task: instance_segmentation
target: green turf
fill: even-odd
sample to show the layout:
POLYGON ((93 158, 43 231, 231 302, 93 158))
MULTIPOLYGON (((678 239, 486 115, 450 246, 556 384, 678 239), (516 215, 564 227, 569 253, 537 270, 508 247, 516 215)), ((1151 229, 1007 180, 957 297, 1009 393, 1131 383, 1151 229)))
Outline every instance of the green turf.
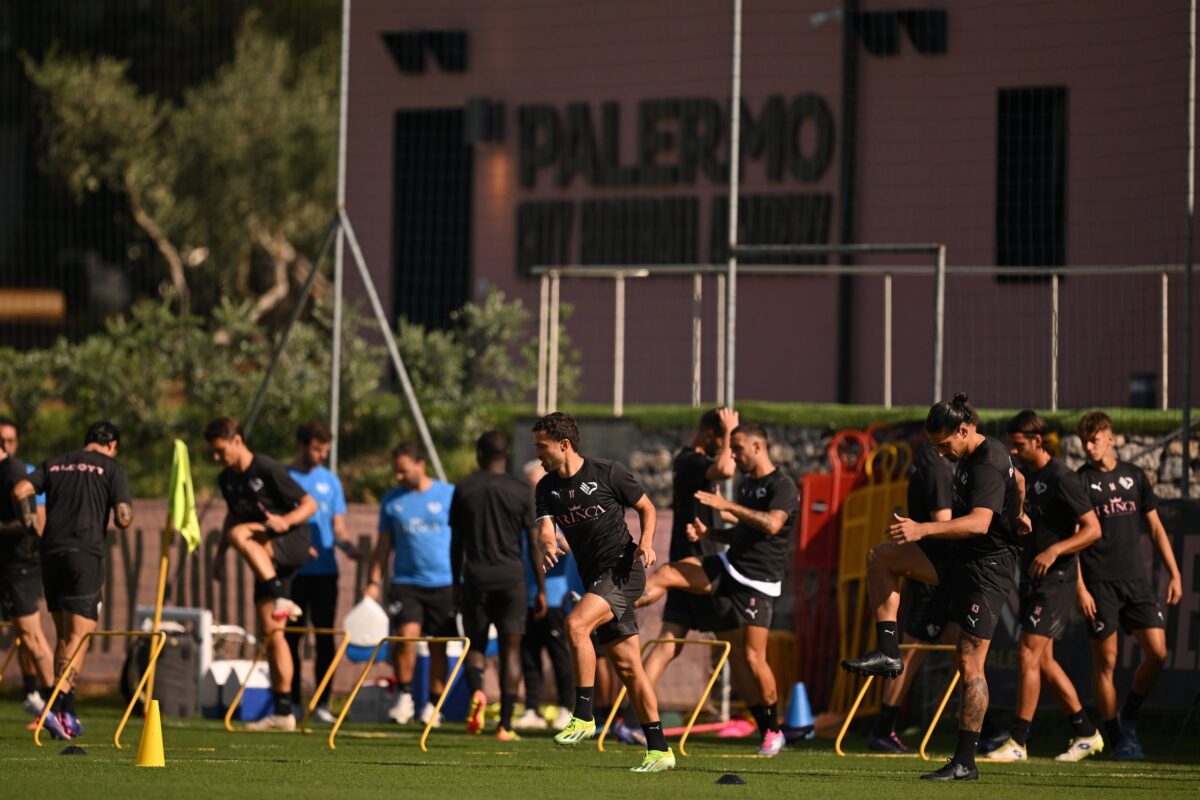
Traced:
MULTIPOLYGON (((1043 756, 1021 765, 981 764, 981 783, 955 789, 916 780, 931 765, 904 758, 835 757, 829 740, 817 740, 790 747, 774 760, 754 758, 751 741, 695 737, 675 773, 638 776, 627 771, 640 760, 640 748, 613 743, 601 754, 592 743, 569 749, 555 747, 547 735, 531 735, 514 744, 500 744, 490 736, 468 737, 457 724, 432 733, 428 754, 418 750, 419 729, 351 726, 339 737, 337 751, 329 751, 325 726, 314 734, 232 734, 210 720, 165 721, 166 769, 140 769, 133 767, 141 723, 131 723, 121 752, 110 741, 119 714, 114 708, 85 704, 81 709, 88 733, 79 742, 89 750, 88 756, 61 756, 64 743, 51 741, 35 749, 15 696, 0 696, 0 797, 51 796, 92 799, 234 797, 257 800, 319 798, 505 798, 689 798, 717 796, 789 798, 802 797, 864 799, 972 795, 990 800, 1083 797, 1196 797, 1200 787, 1200 770, 1194 740, 1184 743, 1180 758, 1154 762, 1116 763, 1102 756, 1074 765, 1060 765, 1043 756), (737 773, 747 782, 744 786, 716 786, 713 782, 727 771, 737 773), (358 738, 354 733, 380 733, 384 738, 358 738)), ((1170 740, 1149 739, 1147 750, 1169 751, 1170 740)), ((861 738, 848 745, 861 750, 861 738)))

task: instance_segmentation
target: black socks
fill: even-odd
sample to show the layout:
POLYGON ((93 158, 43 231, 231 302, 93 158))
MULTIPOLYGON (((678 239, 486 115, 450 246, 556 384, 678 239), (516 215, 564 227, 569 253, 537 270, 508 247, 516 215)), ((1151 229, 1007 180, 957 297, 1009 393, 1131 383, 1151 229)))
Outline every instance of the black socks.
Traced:
POLYGON ((1120 713, 1120 718, 1122 722, 1129 723, 1132 728, 1137 721, 1140 708, 1147 697, 1140 695, 1131 690, 1128 694, 1120 713))
POLYGON ((586 721, 593 720, 593 704, 594 686, 587 687, 576 687, 575 694, 575 702, 573 714, 576 718, 586 721))
POLYGON ((880 651, 891 658, 899 658, 900 654, 898 632, 898 625, 896 621, 876 622, 877 647, 880 651))
POLYGON ((662 727, 661 721, 642 724, 641 727, 645 736, 647 750, 651 750, 663 752, 668 751, 668 745, 662 727))
POLYGON ((760 735, 765 737, 768 732, 773 731, 780 730, 778 722, 776 704, 758 704, 749 708, 755 719, 760 735))
POLYGON ((1010 737, 1015 742, 1023 747, 1027 746, 1031 725, 1031 720, 1016 718, 1010 728, 1010 737))
POLYGON ((502 693, 499 725, 506 730, 512 730, 512 720, 514 708, 518 695, 502 693))
POLYGON ((26 695, 32 694, 38 690, 38 679, 36 675, 23 674, 23 690, 26 695))
POLYGON ((953 761, 964 767, 972 768, 976 766, 975 758, 980 736, 978 732, 960 729, 958 733, 958 738, 953 761))
POLYGON ((885 703, 881 705, 881 709, 876 719, 874 732, 874 736, 878 738, 883 738, 889 736, 894 732, 900 708, 896 706, 889 705, 885 703))
POLYGON ((273 692, 274 706, 274 714, 278 716, 290 716, 293 712, 293 705, 290 690, 282 692, 273 692))
POLYGON ((277 600, 281 598, 285 597, 284 588, 281 580, 277 576, 266 581, 265 582, 268 593, 273 600, 277 600))
POLYGON ((1107 720, 1103 722, 1104 732, 1104 737, 1107 745, 1114 745, 1123 738, 1123 732, 1121 723, 1119 719, 1114 717, 1113 719, 1107 720))
POLYGON ((478 691, 482 691, 483 682, 484 678, 483 669, 478 667, 467 666, 465 671, 468 689, 473 693, 478 691))
POLYGON ((1080 710, 1068 716, 1068 718, 1072 726, 1075 736, 1085 738, 1093 736, 1098 731, 1082 707, 1080 710))

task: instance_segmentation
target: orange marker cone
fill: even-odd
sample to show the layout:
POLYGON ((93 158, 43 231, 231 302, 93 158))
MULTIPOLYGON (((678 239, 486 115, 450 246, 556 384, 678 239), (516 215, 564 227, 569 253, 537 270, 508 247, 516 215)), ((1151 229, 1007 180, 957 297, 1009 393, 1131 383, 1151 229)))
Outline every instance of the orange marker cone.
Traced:
POLYGON ((165 767, 162 733, 159 705, 158 700, 152 700, 149 712, 146 718, 136 758, 135 765, 139 767, 165 767))

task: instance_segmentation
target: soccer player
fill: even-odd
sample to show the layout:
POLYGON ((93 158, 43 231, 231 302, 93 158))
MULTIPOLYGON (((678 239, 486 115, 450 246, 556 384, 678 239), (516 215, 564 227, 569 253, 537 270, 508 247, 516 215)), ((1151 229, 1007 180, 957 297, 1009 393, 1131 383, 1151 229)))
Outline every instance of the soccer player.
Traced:
POLYGON ((614 461, 586 458, 579 453, 579 430, 573 417, 556 411, 538 420, 533 426, 535 454, 547 473, 536 487, 536 511, 543 570, 551 570, 566 552, 559 546, 555 525, 561 528, 576 559, 586 591, 567 617, 566 631, 574 656, 576 695, 573 715, 568 725, 553 738, 558 745, 573 745, 596 735, 593 704, 597 658, 590 638, 594 630, 628 692, 646 738, 647 753, 635 772, 658 772, 675 769, 675 757, 664 736, 653 686, 647 681, 642 665, 634 604, 645 587, 645 569, 654 563, 653 539, 657 514, 652 503, 629 468, 614 461), (636 509, 641 525, 641 540, 635 545, 625 521, 626 508, 636 509))
MULTIPOLYGON (((429 477, 424 454, 415 443, 400 443, 391 453, 398 486, 387 493, 381 500, 377 540, 365 594, 380 602, 389 551, 393 553, 391 578, 386 600, 394 636, 455 636, 453 577, 451 567, 449 514, 455 486, 429 477)), ((412 688, 417 656, 415 642, 404 642, 393 648, 393 662, 400 691, 388 715, 399 725, 413 721, 415 711, 412 688)), ((429 644, 429 693, 419 718, 423 725, 433 718, 437 701, 445 684, 447 661, 445 643, 429 644)))
POLYGON ((302 614, 302 608, 291 599, 292 582, 297 570, 308 561, 311 537, 306 523, 318 510, 317 502, 291 477, 284 466, 268 456, 252 452, 246 444, 239 423, 230 417, 218 417, 207 424, 203 434, 215 461, 225 466, 217 480, 227 506, 223 534, 212 564, 212 579, 223 581, 227 549, 232 546, 255 574, 253 597, 264 637, 270 642, 268 657, 274 706, 272 714, 247 725, 247 730, 292 731, 296 727, 291 692, 295 665, 282 628, 302 614))
POLYGON ((22 708, 29 714, 39 717, 52 689, 54 679, 52 655, 42 627, 39 610, 42 586, 39 550, 39 535, 45 524, 44 495, 37 496, 37 523, 35 529, 27 529, 11 501, 13 488, 35 468, 18 460, 19 435, 16 423, 9 418, 0 418, 0 616, 11 621, 21 644, 18 659, 22 672, 25 697, 22 708))
MULTIPOLYGON (((526 629, 527 602, 521 538, 534 536, 534 503, 528 484, 507 474, 508 443, 503 434, 493 430, 480 435, 475 448, 479 470, 457 484, 450 507, 451 547, 451 568, 457 605, 461 609, 465 632, 471 643, 466 666, 466 676, 472 695, 466 726, 469 733, 482 733, 487 698, 482 689, 489 624, 495 625, 500 641, 501 712, 496 738, 504 742, 517 740, 512 718, 521 680, 521 641, 526 629)), ((539 574, 534 612, 544 615, 546 602, 544 578, 539 574)), ((534 553, 534 548, 526 548, 526 554, 534 553)), ((532 562, 537 556, 526 555, 532 562)))
MULTIPOLYGON (((12 495, 26 530, 37 530, 36 493, 46 494, 46 520, 41 543, 41 575, 46 602, 56 628, 55 674, 62 678, 69 658, 87 634, 96 629, 104 577, 104 546, 110 510, 118 527, 127 529, 134 519, 127 471, 115 459, 119 446, 119 430, 111 423, 103 420, 88 427, 83 449, 48 459, 15 485, 12 495)), ((83 729, 76 712, 74 689, 87 652, 83 650, 64 681, 64 690, 55 701, 55 707, 44 712, 44 725, 56 739, 67 739, 82 735, 83 729)))
POLYGON ((760 756, 776 756, 785 742, 778 718, 776 680, 765 657, 775 598, 780 596, 787 565, 789 539, 798 514, 798 495, 795 483, 772 463, 769 453, 769 439, 764 427, 744 422, 732 431, 730 446, 733 460, 744 477, 738 486, 736 504, 711 491, 699 490, 693 494, 700 505, 712 509, 726 522, 736 525, 731 529, 717 529, 695 516, 687 525, 688 537, 695 542, 712 537, 730 544, 729 551, 706 557, 699 563, 692 559, 669 563, 654 572, 638 605, 650 605, 672 588, 716 598, 720 604, 732 609, 737 626, 730 634, 733 650, 731 663, 738 687, 754 716, 761 736, 760 756))
POLYGON ((1027 741, 1043 678, 1049 683, 1076 733, 1065 752, 1056 757, 1060 761, 1078 761, 1103 749, 1104 742, 1083 708, 1073 684, 1054 657, 1054 641, 1063 635, 1073 611, 1078 568, 1076 555, 1101 537, 1100 525, 1078 475, 1053 458, 1046 444, 1050 431, 1048 424, 1032 410, 1024 410, 1012 418, 1006 427, 1011 453, 1024 468, 1026 485, 1025 508, 1033 530, 1022 542, 1021 577, 1019 586, 1021 631, 1019 643, 1020 671, 1016 717, 1009 731, 1009 739, 988 755, 992 760, 1017 761, 1028 759, 1027 741))
POLYGON ((935 403, 926 417, 926 432, 937 451, 958 465, 954 485, 951 521, 920 522, 897 515, 888 530, 890 541, 872 548, 868 560, 868 592, 875 615, 878 649, 841 663, 845 670, 865 675, 898 676, 903 668, 897 635, 898 581, 903 576, 948 588, 951 621, 959 625, 958 666, 964 680, 959 734, 954 756, 940 769, 922 776, 924 780, 978 780, 975 755, 989 696, 983 667, 990 641, 1012 585, 1019 549, 1018 536, 1027 523, 1021 510, 1023 485, 1003 443, 977 432, 979 417, 964 393, 958 393, 952 400, 935 403), (950 548, 940 549, 929 546, 938 538, 949 542, 950 548))
MULTIPOLYGON (((323 465, 328 458, 333 437, 327 426, 317 419, 300 424, 297 430, 297 454, 288 474, 317 504, 317 512, 306 522, 310 535, 310 553, 316 553, 300 567, 292 581, 291 599, 303 610, 295 625, 331 629, 335 623, 339 572, 335 551, 335 547, 354 560, 359 559, 359 551, 349 538, 346 526, 347 508, 342 484, 336 475, 323 465)), ((332 663, 336 649, 333 634, 315 634, 314 687, 318 684, 332 663)), ((300 645, 303 635, 299 633, 285 633, 294 665, 291 695, 294 703, 300 702, 300 645)), ((327 705, 328 685, 312 714, 318 722, 332 723, 336 720, 327 705)))
MULTIPOLYGON (((944 522, 951 519, 954 466, 929 443, 924 443, 916 450, 910 470, 907 494, 907 513, 909 518, 919 522, 944 522)), ((924 643, 952 642, 957 639, 957 628, 948 622, 948 600, 945 587, 932 586, 917 580, 906 580, 903 589, 903 606, 906 611, 904 637, 924 643)), ((876 719, 875 727, 868 739, 868 748, 878 752, 908 753, 911 749, 897 736, 896 725, 899 714, 917 673, 929 651, 908 649, 901 651, 902 671, 898 677, 887 681, 884 688, 880 712, 876 719)), ((947 543, 929 539, 928 547, 947 548, 947 543)))
POLYGON ((1167 605, 1176 605, 1182 597, 1181 577, 1171 545, 1157 513, 1155 494, 1143 469, 1117 458, 1111 419, 1101 411, 1085 414, 1076 429, 1087 453, 1087 462, 1078 470, 1101 527, 1101 538, 1082 553, 1077 593, 1080 609, 1089 623, 1093 663, 1093 695, 1103 723, 1105 739, 1117 760, 1139 760, 1145 757, 1135 730, 1139 709, 1155 683, 1167 657, 1164 616, 1141 557, 1140 536, 1147 532, 1170 577, 1165 598, 1167 605), (1143 655, 1119 717, 1113 677, 1119 645, 1114 635, 1118 626, 1137 640, 1143 655))

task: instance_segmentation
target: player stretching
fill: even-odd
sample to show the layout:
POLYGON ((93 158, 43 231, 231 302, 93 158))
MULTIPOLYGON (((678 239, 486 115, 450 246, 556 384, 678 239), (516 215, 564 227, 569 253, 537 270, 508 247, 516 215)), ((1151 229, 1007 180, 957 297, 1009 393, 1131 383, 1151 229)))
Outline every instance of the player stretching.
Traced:
POLYGON ((1078 470, 1091 503, 1099 518, 1102 537, 1081 555, 1081 572, 1077 590, 1081 610, 1089 622, 1093 663, 1093 695, 1104 726, 1105 738, 1117 760, 1139 760, 1145 757, 1135 730, 1139 709, 1155 683, 1167 657, 1164 617, 1142 560, 1139 537, 1147 531, 1170 577, 1165 599, 1168 605, 1176 605, 1182 597, 1182 580, 1171 545, 1157 513, 1155 496, 1143 469, 1117 459, 1111 420, 1104 412, 1092 412, 1082 418, 1077 428, 1089 460, 1078 470), (1119 718, 1113 676, 1119 647, 1115 634, 1118 625, 1137 640, 1143 655, 1119 718))
POLYGON ((646 755, 634 772, 658 772, 675 769, 675 757, 664 736, 654 690, 643 672, 634 603, 645 588, 645 569, 655 562, 653 544, 656 516, 654 506, 628 468, 614 461, 585 458, 578 452, 579 432, 574 418, 556 411, 538 420, 533 427, 535 454, 547 472, 535 488, 538 538, 543 558, 543 570, 551 569, 566 552, 559 547, 554 524, 560 526, 576 559, 586 592, 566 618, 566 631, 574 656, 576 698, 571 722, 553 738, 559 745, 572 745, 596 735, 593 711, 596 657, 590 637, 594 631, 625 686, 646 737, 646 755), (625 521, 625 508, 636 509, 641 525, 641 541, 635 545, 625 521))
POLYGON ((988 756, 993 760, 1016 761, 1028 759, 1027 741, 1043 678, 1049 683, 1072 725, 1075 735, 1066 751, 1057 756, 1058 761, 1078 761, 1103 749, 1103 740, 1083 709, 1074 685, 1054 657, 1054 641, 1063 635, 1072 614, 1078 570, 1077 553, 1092 545, 1101 535, 1100 525, 1078 476, 1053 457, 1045 445, 1050 427, 1035 411, 1025 410, 1013 417, 1006 428, 1012 455, 1024 466, 1026 487, 1025 508, 1032 525, 1032 533, 1022 541, 1021 576, 1019 589, 1021 629, 1019 644, 1020 673, 1016 717, 1010 729, 1010 738, 988 756))
POLYGON ((1018 554, 1018 529, 1022 522, 1022 484, 1003 443, 977 432, 978 415, 961 392, 951 401, 942 401, 932 406, 926 420, 926 431, 937 452, 958 464, 952 503, 952 520, 921 523, 898 515, 887 531, 891 541, 872 548, 868 560, 868 592, 876 620, 877 649, 841 663, 845 670, 865 675, 898 676, 902 670, 896 622, 899 602, 899 579, 905 576, 948 588, 950 619, 962 629, 958 641, 958 666, 964 680, 960 726, 955 754, 943 768, 922 776, 926 780, 978 780, 975 755, 989 696, 984 668, 988 646, 1012 585, 1018 554), (951 542, 948 550, 930 547, 938 538, 951 542))
POLYGON ((770 461, 767 433, 760 425, 750 423, 734 428, 731 438, 732 457, 744 477, 737 488, 737 504, 709 491, 696 491, 697 502, 718 512, 724 521, 736 525, 731 529, 715 529, 697 517, 688 524, 688 535, 694 542, 710 537, 730 543, 729 551, 705 557, 701 564, 692 559, 666 564, 652 575, 639 606, 655 603, 668 589, 681 589, 694 594, 711 595, 735 613, 738 624, 731 663, 736 676, 741 671, 737 685, 756 720, 761 737, 760 756, 776 756, 785 742, 778 720, 776 680, 765 657, 775 598, 780 596, 788 555, 788 540, 797 518, 798 496, 795 483, 770 461))
POLYGON ((227 549, 232 545, 255 574, 253 598, 264 637, 271 643, 268 655, 274 706, 272 714, 247 725, 248 730, 294 731, 296 725, 291 698, 294 664, 288 644, 281 632, 288 622, 301 616, 302 608, 290 599, 293 575, 308 560, 311 536, 306 522, 318 511, 318 504, 289 474, 285 467, 270 457, 252 452, 245 443, 239 423, 230 417, 220 417, 210 421, 203 432, 215 462, 225 465, 217 480, 228 509, 223 528, 224 533, 214 558, 211 573, 214 580, 223 581, 227 549))

